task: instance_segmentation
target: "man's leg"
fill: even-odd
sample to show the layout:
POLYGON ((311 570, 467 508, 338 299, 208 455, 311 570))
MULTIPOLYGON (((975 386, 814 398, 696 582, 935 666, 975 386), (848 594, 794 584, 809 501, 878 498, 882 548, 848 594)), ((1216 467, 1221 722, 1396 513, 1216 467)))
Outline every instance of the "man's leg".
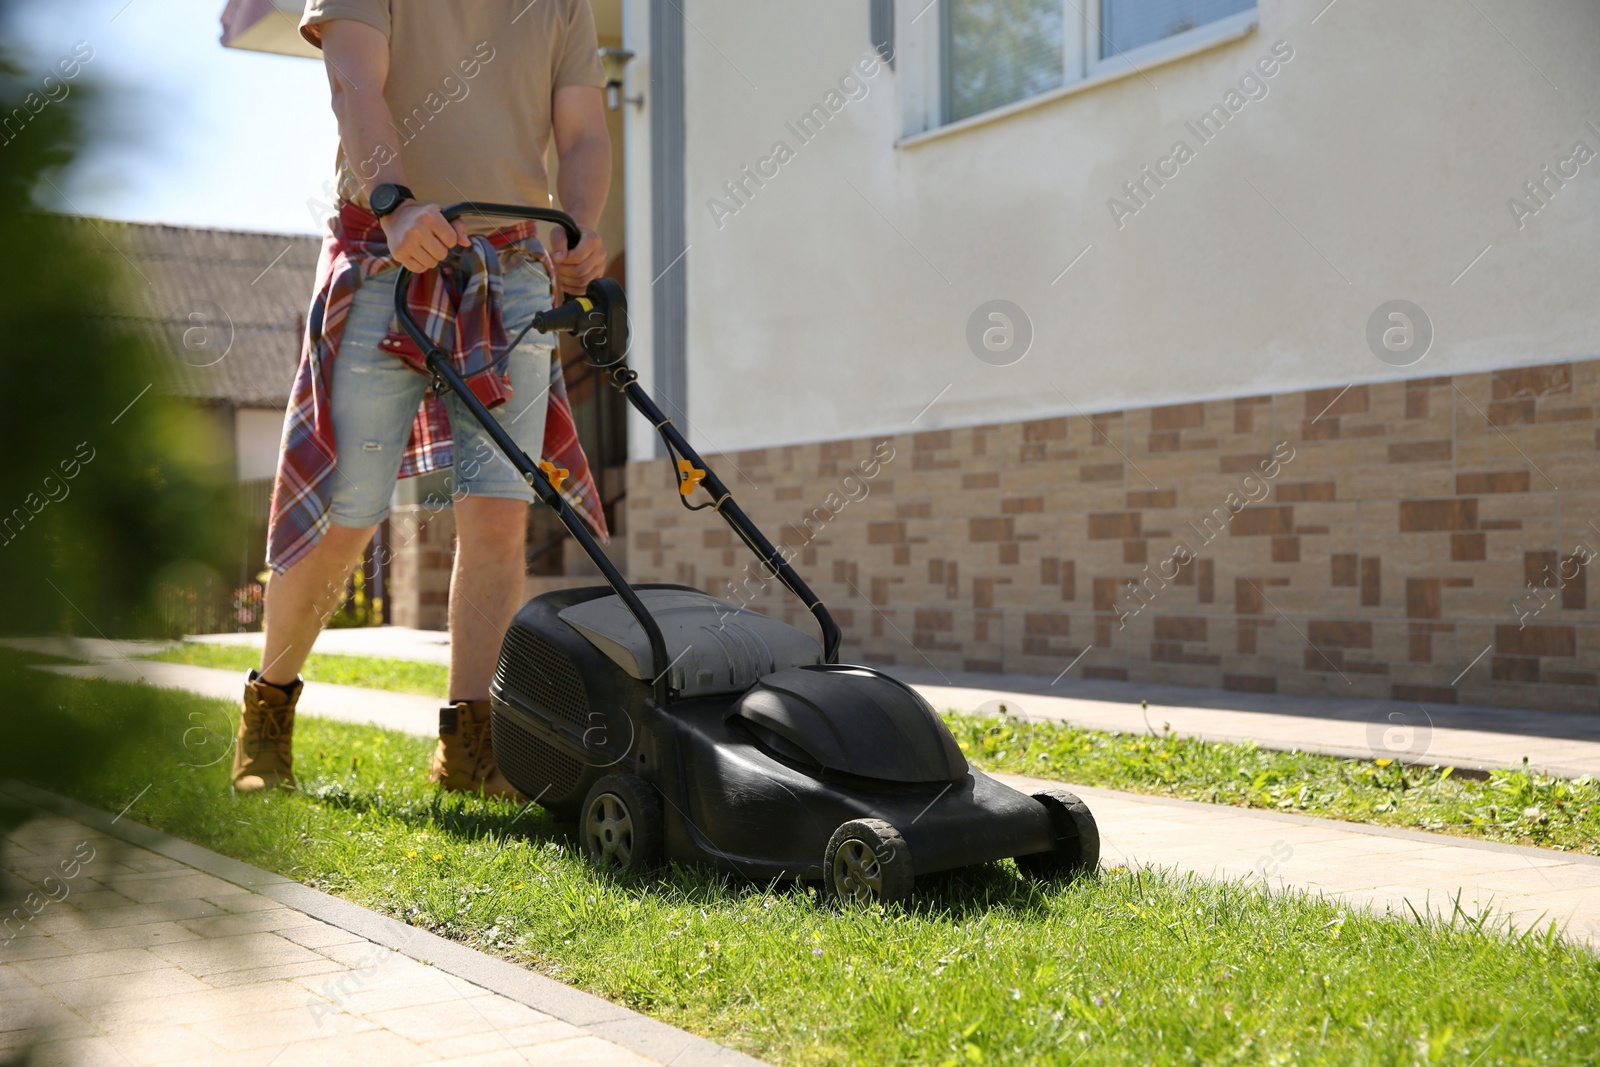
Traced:
POLYGON ((259 677, 272 685, 285 689, 295 682, 322 628, 342 597, 352 570, 372 537, 375 527, 356 529, 331 524, 325 536, 303 558, 283 574, 273 576, 268 583, 265 597, 264 646, 259 677))
MULTIPOLYGON (((534 502, 529 485, 460 404, 452 404, 451 417, 455 438, 455 480, 461 496, 455 506, 458 542, 450 595, 449 622, 452 639, 450 694, 452 701, 485 700, 504 634, 523 599, 527 510, 534 502)), ((494 414, 526 454, 537 460, 542 453, 552 354, 550 336, 530 333, 508 357, 514 398, 494 414)), ((549 281, 538 261, 522 261, 504 272, 507 334, 518 336, 537 312, 550 308, 549 281)))
POLYGON ((528 505, 521 500, 467 496, 454 504, 458 543, 450 591, 449 622, 451 637, 450 694, 452 702, 488 700, 489 684, 507 627, 523 601, 525 534, 528 505))
POLYGON ((231 776, 237 792, 251 793, 280 788, 295 789, 292 746, 296 705, 301 688, 299 674, 326 619, 337 606, 351 570, 371 536, 374 527, 355 528, 333 525, 311 551, 290 569, 268 581, 262 667, 246 680, 231 776))
POLYGON ((339 451, 329 499, 330 526, 315 546, 291 568, 269 580, 266 596, 265 638, 261 670, 252 674, 245 687, 233 772, 235 788, 244 793, 277 787, 293 788, 292 745, 295 710, 301 688, 298 675, 330 613, 336 608, 352 569, 388 507, 411 425, 428 383, 380 347, 393 314, 392 281, 380 273, 357 290, 332 372, 331 414, 339 451))
POLYGON ((489 685, 504 634, 522 599, 527 504, 519 499, 464 496, 456 502, 457 546, 450 591, 449 622, 451 636, 450 703, 441 710, 440 739, 429 772, 430 779, 447 789, 517 799, 517 792, 499 771, 492 749, 489 685))
MULTIPOLYGON (((454 440, 457 546, 448 610, 451 635, 450 706, 441 710, 440 739, 429 777, 445 787, 516 799, 517 792, 500 772, 493 753, 489 685, 505 633, 524 596, 526 512, 534 497, 526 482, 460 404, 452 401, 450 411, 454 440)), ((523 451, 537 459, 542 448, 550 371, 550 339, 532 334, 508 356, 515 398, 494 413, 523 451)), ((516 337, 536 312, 550 307, 549 282, 541 270, 524 263, 505 271, 506 333, 516 337)))

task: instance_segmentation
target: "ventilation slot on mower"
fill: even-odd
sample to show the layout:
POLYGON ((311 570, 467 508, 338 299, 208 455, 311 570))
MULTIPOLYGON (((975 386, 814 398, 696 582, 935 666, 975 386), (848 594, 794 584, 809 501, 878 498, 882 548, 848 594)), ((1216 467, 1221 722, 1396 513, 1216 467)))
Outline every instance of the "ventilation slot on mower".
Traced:
POLYGON ((523 704, 564 720, 581 734, 591 725, 589 715, 590 710, 586 687, 567 656, 538 634, 513 626, 508 632, 499 665, 499 674, 503 690, 523 704))
POLYGON ((557 809, 577 803, 582 797, 574 795, 583 772, 581 763, 523 731, 515 728, 506 728, 502 717, 494 716, 492 742, 497 761, 524 790, 532 790, 530 797, 548 809, 557 809))

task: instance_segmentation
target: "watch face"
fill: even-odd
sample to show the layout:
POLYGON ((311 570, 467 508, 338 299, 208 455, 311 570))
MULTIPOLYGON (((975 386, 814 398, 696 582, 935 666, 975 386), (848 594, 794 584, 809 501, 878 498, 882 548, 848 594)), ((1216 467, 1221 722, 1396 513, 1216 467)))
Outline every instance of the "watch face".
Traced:
POLYGON ((375 214, 382 217, 392 212, 398 205, 400 199, 398 190, 394 185, 386 183, 378 186, 374 189, 371 198, 371 205, 375 214))

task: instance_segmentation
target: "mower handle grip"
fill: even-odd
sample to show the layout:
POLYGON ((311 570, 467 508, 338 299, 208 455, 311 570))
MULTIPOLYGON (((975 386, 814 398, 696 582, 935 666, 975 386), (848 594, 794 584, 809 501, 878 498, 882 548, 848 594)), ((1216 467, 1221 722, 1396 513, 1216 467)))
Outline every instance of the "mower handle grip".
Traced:
MULTIPOLYGON (((465 215, 473 215, 552 222, 560 226, 567 236, 569 249, 574 248, 581 242, 582 232, 575 220, 568 214, 557 209, 476 201, 463 201, 440 209, 445 220, 453 222, 465 215)), ((402 265, 398 267, 395 289, 396 316, 406 333, 410 335, 426 357, 438 349, 416 322, 409 311, 407 296, 413 273, 402 265)))
POLYGON ((565 212, 555 209, 472 201, 465 201, 442 208, 442 214, 447 221, 454 221, 466 214, 550 222, 560 226, 566 235, 569 249, 574 248, 581 242, 582 232, 575 220, 565 212))

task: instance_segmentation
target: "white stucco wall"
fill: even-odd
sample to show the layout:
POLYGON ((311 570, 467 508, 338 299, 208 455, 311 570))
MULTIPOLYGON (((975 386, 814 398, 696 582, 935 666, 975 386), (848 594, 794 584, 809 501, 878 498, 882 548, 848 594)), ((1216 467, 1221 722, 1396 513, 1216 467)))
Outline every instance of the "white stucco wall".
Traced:
MULTIPOLYGON (((697 444, 721 450, 948 426, 1546 362, 1600 354, 1600 159, 1587 165, 1519 230, 1507 202, 1581 140, 1600 152, 1600 4, 1586 0, 1337 0, 1261 0, 1258 29, 1238 40, 961 131, 900 146, 908 94, 925 75, 914 41, 926 0, 900 0, 900 69, 882 72, 807 145, 787 127, 823 98, 869 49, 867 5, 858 0, 678 0, 687 16, 690 414, 697 444), (1428 357, 1401 371, 1379 361, 1367 347, 1367 319, 1381 303, 1411 299, 1430 315, 1437 336, 1428 357), (969 315, 992 297, 1020 304, 1036 330, 1031 354, 1009 368, 980 363, 965 341, 969 315), (1294 56, 1206 146, 1185 129, 1282 40, 1294 56), (1185 138, 1196 156, 1119 229, 1107 201, 1185 138), (707 202, 784 140, 795 155, 731 217, 716 219, 707 202)), ((648 309, 648 171, 630 156, 631 285, 636 310, 648 309)), ((630 38, 644 28, 643 3, 629 2, 630 38)), ((643 114, 629 116, 635 137, 648 133, 643 114)), ((635 362, 646 371, 649 348, 636 345, 635 362)), ((648 77, 648 55, 631 75, 648 77)))
POLYGON ((234 412, 234 441, 236 464, 236 477, 241 481, 272 479, 276 474, 280 445, 283 433, 285 413, 280 409, 237 408, 234 412))

